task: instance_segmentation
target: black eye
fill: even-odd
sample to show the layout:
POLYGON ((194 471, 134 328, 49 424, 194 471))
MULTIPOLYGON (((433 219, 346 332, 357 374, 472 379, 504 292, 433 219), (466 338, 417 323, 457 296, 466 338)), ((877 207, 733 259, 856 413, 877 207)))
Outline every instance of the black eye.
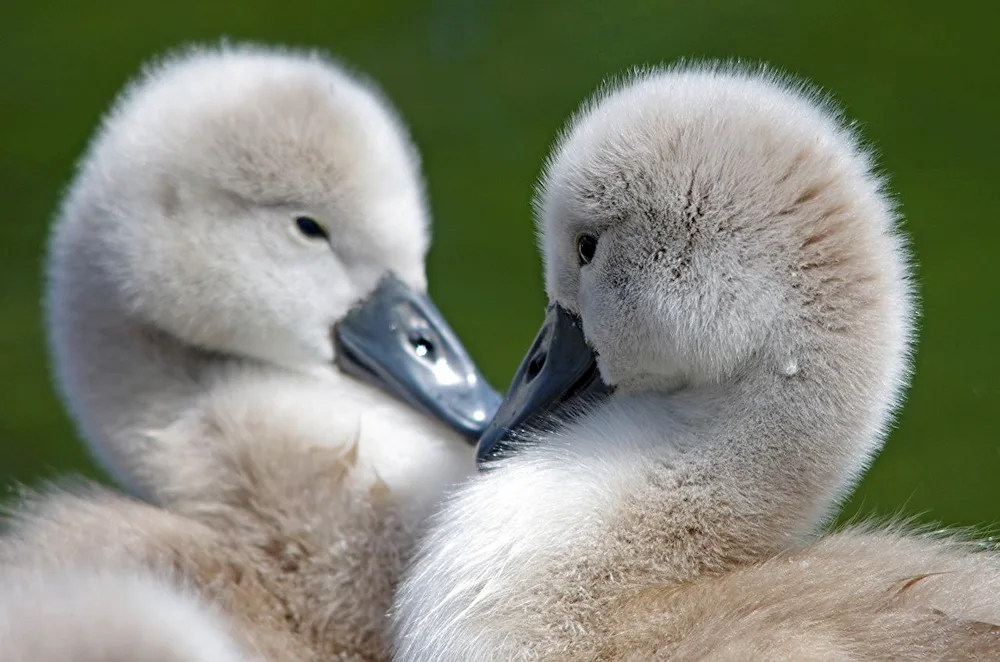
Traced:
POLYGON ((594 257, 598 242, 598 238, 589 234, 582 234, 577 237, 577 248, 581 266, 590 263, 594 257))
POLYGON ((301 233, 307 238, 328 241, 329 237, 326 231, 318 222, 311 218, 306 216, 300 216, 295 219, 296 226, 301 233))

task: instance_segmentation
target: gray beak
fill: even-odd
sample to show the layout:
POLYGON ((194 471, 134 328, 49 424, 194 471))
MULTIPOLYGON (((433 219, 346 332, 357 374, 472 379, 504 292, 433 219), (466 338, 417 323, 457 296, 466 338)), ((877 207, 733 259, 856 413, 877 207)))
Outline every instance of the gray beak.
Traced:
POLYGON ((371 383, 428 415, 445 423, 474 443, 495 413, 501 398, 484 379, 458 339, 429 297, 413 290, 392 274, 386 274, 372 293, 335 326, 333 334, 336 351, 336 363, 344 372, 371 383))
POLYGON ((573 401, 580 402, 582 398, 596 399, 607 397, 613 391, 601 380, 595 355, 587 343, 579 319, 554 303, 549 307, 543 325, 531 347, 514 376, 513 381, 496 415, 480 438, 477 451, 477 461, 480 465, 503 456, 514 448, 512 437, 518 430, 541 421, 573 401))

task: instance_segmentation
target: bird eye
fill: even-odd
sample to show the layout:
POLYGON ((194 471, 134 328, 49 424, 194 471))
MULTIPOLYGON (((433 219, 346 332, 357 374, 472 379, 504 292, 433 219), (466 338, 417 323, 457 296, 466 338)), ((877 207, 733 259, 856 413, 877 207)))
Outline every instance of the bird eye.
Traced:
POLYGON ((579 235, 576 241, 579 258, 581 266, 588 264, 593 260, 596 250, 598 242, 598 238, 592 235, 584 233, 579 235))
POLYGON ((305 216, 299 216, 294 220, 299 231, 307 238, 312 239, 328 241, 329 237, 327 231, 315 219, 305 216))

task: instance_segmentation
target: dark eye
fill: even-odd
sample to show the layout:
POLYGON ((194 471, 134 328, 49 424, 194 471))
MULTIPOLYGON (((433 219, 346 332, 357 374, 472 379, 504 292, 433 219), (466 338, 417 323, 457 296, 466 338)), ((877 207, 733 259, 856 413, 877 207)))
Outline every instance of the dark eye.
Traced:
POLYGON ((328 241, 329 237, 326 230, 315 220, 306 216, 300 216, 295 219, 296 227, 306 238, 328 241))
POLYGON ((577 248, 581 266, 588 264, 593 260, 596 251, 598 240, 595 236, 588 234, 582 234, 577 237, 577 248))

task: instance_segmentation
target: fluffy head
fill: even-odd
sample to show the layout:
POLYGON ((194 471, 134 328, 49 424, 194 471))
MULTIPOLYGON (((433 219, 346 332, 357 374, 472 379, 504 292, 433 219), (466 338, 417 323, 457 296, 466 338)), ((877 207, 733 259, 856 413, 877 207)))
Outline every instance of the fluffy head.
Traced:
POLYGON ((889 199, 856 137, 815 93, 771 74, 729 67, 677 67, 640 73, 602 91, 570 121, 545 169, 536 205, 549 299, 579 316, 603 378, 618 389, 612 400, 587 407, 554 431, 529 432, 513 453, 454 493, 441 510, 395 596, 396 658, 402 660, 619 659, 622 654, 601 655, 601 644, 623 632, 660 628, 659 613, 672 623, 687 614, 650 602, 618 621, 621 594, 633 587, 672 594, 684 581, 758 563, 812 533, 854 481, 881 441, 890 410, 905 380, 913 311, 905 249, 889 199))
MULTIPOLYGON (((157 432, 175 421, 222 373, 221 367, 238 363, 319 376, 333 391, 321 390, 313 396, 352 413, 397 402, 342 375, 334 366, 333 326, 391 270, 417 292, 427 289, 424 263, 429 244, 429 219, 417 152, 387 100, 371 85, 317 55, 243 46, 189 49, 152 64, 120 95, 86 152, 54 226, 49 247, 47 302, 49 341, 59 388, 84 437, 105 467, 132 492, 152 499, 163 468, 150 463, 157 432)), ((431 421, 417 425, 456 442, 444 427, 431 421)), ((436 458, 415 445, 411 455, 395 453, 400 467, 419 453, 436 458)))
POLYGON ((425 289, 424 259, 428 246, 428 221, 417 154, 397 116, 374 88, 318 56, 243 48, 215 50, 193 49, 152 66, 120 96, 84 158, 77 179, 66 198, 51 247, 49 303, 56 344, 81 307, 96 296, 107 300, 101 305, 124 311, 139 324, 161 330, 191 346, 293 366, 332 360, 330 328, 390 267, 413 288, 425 289))
POLYGON ((587 337, 599 354, 603 378, 626 391, 720 382, 742 373, 755 361, 788 376, 810 369, 820 346, 848 337, 859 360, 881 364, 876 373, 894 388, 902 381, 911 327, 911 306, 904 247, 894 227, 895 214, 865 150, 835 112, 812 91, 766 72, 697 67, 644 72, 601 92, 572 119, 548 162, 536 201, 549 297, 581 315, 587 337))

